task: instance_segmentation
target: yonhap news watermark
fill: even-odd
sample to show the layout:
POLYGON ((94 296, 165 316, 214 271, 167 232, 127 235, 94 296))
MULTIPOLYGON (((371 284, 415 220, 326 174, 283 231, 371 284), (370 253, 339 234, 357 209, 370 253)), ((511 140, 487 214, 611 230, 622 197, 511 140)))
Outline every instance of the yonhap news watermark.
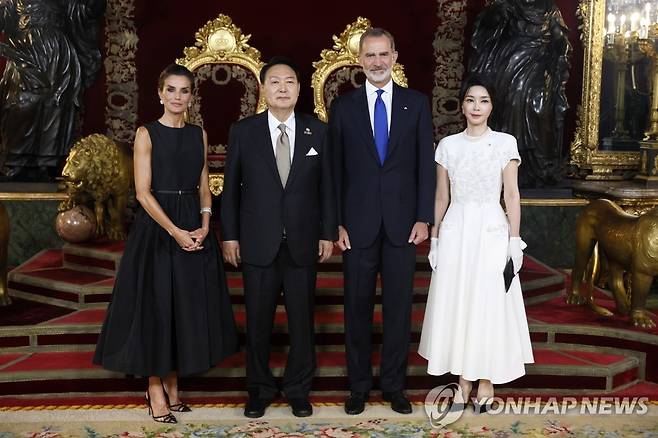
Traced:
POLYGON ((432 427, 441 428, 453 423, 461 417, 465 410, 473 408, 489 415, 511 414, 516 415, 645 415, 648 411, 649 397, 625 397, 611 396, 589 397, 512 397, 493 397, 479 401, 472 397, 470 406, 465 400, 458 384, 451 384, 433 388, 426 397, 424 407, 432 427))

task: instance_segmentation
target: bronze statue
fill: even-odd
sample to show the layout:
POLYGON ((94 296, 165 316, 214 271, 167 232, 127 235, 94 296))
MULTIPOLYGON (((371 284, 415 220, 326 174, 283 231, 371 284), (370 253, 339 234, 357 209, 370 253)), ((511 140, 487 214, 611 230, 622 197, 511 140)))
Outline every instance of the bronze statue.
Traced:
POLYGON ((125 239, 124 216, 133 183, 133 167, 132 154, 125 148, 120 146, 104 135, 96 134, 78 140, 71 150, 63 170, 64 185, 69 197, 59 205, 59 211, 67 211, 79 204, 93 203, 97 226, 96 235, 100 236, 106 234, 110 239, 119 240, 125 239), (107 211, 109 218, 106 218, 105 211, 107 211))
POLYGON ((0 33, 4 33, 4 42, 0 44, 0 55, 8 60, 0 84, 0 149, 5 179, 49 180, 69 151, 74 135, 77 113, 80 108, 83 89, 91 85, 101 65, 101 56, 98 39, 99 26, 106 7, 106 0, 0 0, 0 33))
POLYGON ((568 107, 565 91, 565 85, 569 75, 569 56, 572 49, 567 37, 568 29, 559 10, 553 0, 493 0, 477 17, 471 43, 474 50, 469 63, 469 71, 489 78, 495 86, 497 100, 490 120, 492 128, 515 136, 524 165, 520 167, 519 180, 523 187, 539 186, 554 184, 560 180, 566 160, 567 149, 563 147, 564 114, 568 107))
POLYGON ((618 312, 623 315, 630 315, 632 324, 637 327, 650 328, 656 327, 651 313, 646 310, 646 301, 654 276, 658 274, 658 207, 653 208, 643 215, 638 217, 625 212, 610 200, 601 199, 593 201, 583 209, 577 220, 576 227, 576 251, 571 288, 566 299, 568 303, 580 305, 586 304, 596 313, 603 316, 613 315, 610 311, 594 303, 592 292, 597 267, 587 270, 588 265, 595 254, 595 246, 598 242, 599 255, 605 258, 609 269, 610 281, 608 282, 612 290, 618 312), (624 272, 630 276, 631 287, 627 289, 624 283, 624 272), (587 282, 587 289, 584 294, 580 289, 582 280, 587 282))

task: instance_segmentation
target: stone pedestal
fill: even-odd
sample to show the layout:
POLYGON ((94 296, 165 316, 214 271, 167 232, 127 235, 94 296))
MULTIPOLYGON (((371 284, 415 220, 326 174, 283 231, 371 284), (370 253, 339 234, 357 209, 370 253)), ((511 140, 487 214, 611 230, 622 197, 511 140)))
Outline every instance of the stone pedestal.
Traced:
POLYGON ((636 179, 637 180, 619 181, 577 181, 573 183, 573 191, 575 196, 588 199, 597 199, 601 198, 608 199, 614 202, 627 212, 633 214, 640 215, 645 213, 650 209, 658 205, 658 185, 655 187, 647 187, 646 183, 636 179))

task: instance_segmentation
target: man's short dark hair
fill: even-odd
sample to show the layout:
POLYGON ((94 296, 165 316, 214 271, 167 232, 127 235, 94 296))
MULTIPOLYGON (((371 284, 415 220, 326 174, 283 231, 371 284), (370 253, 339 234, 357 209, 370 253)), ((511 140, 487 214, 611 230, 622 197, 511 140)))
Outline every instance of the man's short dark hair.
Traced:
POLYGON ((260 71, 259 77, 261 84, 263 84, 266 76, 267 71, 271 68, 277 65, 285 65, 291 68, 295 74, 296 78, 299 83, 300 79, 300 73, 299 69, 297 65, 291 58, 284 56, 273 56, 269 61, 260 71))
POLYGON ((392 51, 395 51, 395 41, 393 35, 388 31, 382 28, 376 27, 372 27, 363 32, 359 41, 359 52, 361 52, 363 44, 365 39, 371 37, 377 37, 386 36, 389 40, 392 51))

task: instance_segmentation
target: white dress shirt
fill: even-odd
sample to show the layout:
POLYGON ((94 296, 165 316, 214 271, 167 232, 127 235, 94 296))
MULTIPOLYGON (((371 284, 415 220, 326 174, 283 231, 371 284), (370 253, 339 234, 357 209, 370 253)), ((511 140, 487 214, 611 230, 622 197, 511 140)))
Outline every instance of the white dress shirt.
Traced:
MULTIPOLYGON (((377 90, 379 89, 366 80, 365 84, 371 125, 374 137, 374 114, 375 102, 377 98, 377 90)), ((393 86, 392 79, 383 87, 381 89, 385 91, 381 96, 385 106, 386 107, 388 131, 390 135, 391 119, 392 98, 393 86)))
MULTIPOLYGON (((295 113, 293 111, 287 120, 283 122, 286 126, 286 134, 288 135, 290 144, 290 160, 291 164, 294 156, 295 134, 296 123, 295 120, 295 113)), ((281 132, 278 127, 281 123, 268 109, 268 122, 274 154, 276 158, 276 144, 281 132)))

